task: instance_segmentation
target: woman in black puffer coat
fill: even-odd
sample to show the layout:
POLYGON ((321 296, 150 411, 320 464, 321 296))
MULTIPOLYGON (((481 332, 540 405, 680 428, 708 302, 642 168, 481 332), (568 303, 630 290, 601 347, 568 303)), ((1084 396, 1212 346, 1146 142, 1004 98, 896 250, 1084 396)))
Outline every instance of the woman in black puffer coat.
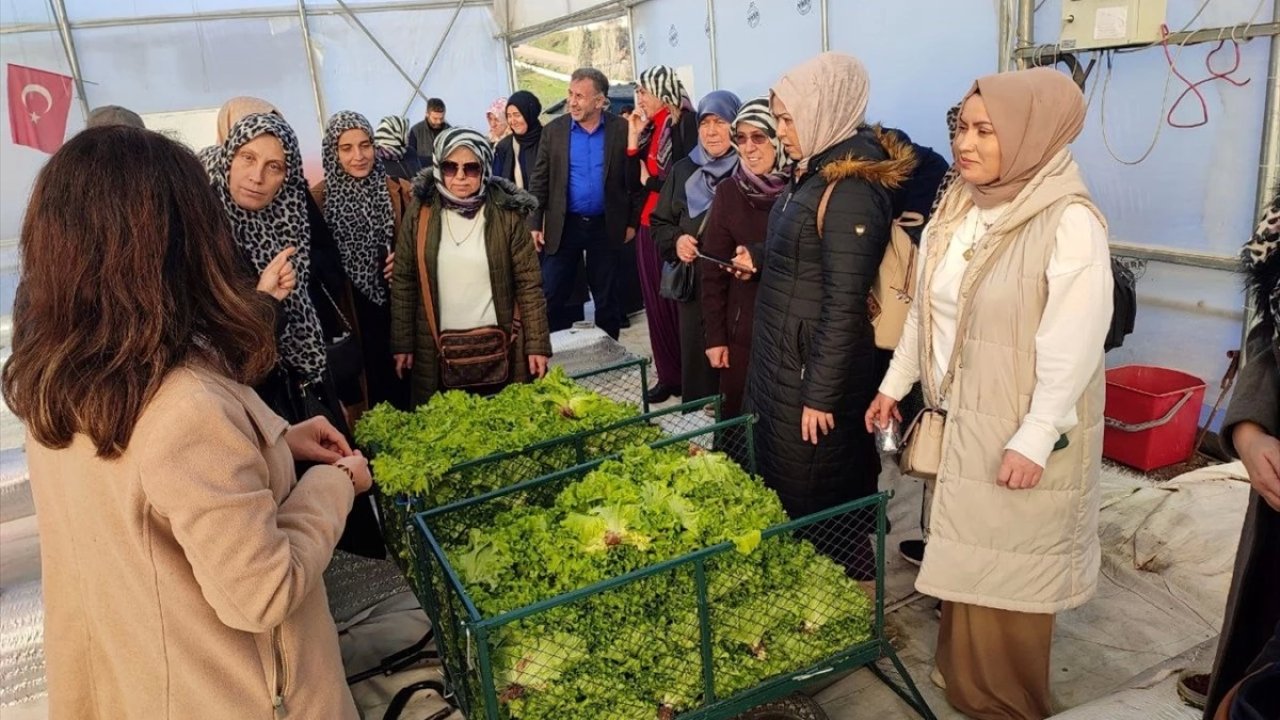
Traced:
MULTIPOLYGON (((778 492, 788 513, 796 519, 875 492, 880 465, 873 439, 863 428, 862 411, 874 396, 880 377, 867 299, 890 236, 893 191, 908 178, 917 161, 908 143, 881 143, 880 134, 864 125, 868 80, 862 64, 851 56, 825 53, 787 73, 772 89, 771 100, 785 150, 797 163, 797 177, 772 209, 766 244, 750 258, 762 274, 757 301, 746 403, 759 418, 756 435, 758 466, 766 483, 778 492), (820 238, 817 225, 819 206, 829 183, 836 183, 829 197, 820 238)), ((859 580, 874 577, 874 560, 864 536, 872 527, 849 528, 849 518, 837 517, 830 527, 815 527, 812 534, 819 548, 840 562, 859 580)))

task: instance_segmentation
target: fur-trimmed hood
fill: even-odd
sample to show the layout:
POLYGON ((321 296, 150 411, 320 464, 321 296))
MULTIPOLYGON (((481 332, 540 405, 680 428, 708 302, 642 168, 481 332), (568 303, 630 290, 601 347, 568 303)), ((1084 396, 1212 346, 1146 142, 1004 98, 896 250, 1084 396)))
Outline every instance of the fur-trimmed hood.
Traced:
MULTIPOLYGON (((515 212, 523 216, 530 214, 538 209, 538 203, 535 197, 526 191, 519 188, 511 181, 492 175, 486 182, 486 199, 502 209, 515 212)), ((431 168, 427 167, 420 171, 413 179, 412 188, 414 197, 424 204, 432 203, 436 198, 436 183, 431 168)))
POLYGON ((913 145, 900 134, 894 131, 887 131, 878 125, 861 129, 858 134, 829 151, 819 162, 817 172, 829 183, 852 178, 857 178, 881 185, 890 190, 898 190, 910 179, 919 162, 913 145))

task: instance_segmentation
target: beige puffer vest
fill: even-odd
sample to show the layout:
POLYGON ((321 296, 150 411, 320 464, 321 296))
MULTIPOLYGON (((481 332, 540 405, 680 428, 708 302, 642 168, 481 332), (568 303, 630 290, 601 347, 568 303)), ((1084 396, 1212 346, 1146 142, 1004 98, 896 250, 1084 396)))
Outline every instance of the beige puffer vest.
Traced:
MULTIPOLYGON (((962 279, 958 309, 957 362, 948 398, 949 410, 943 442, 943 457, 932 502, 928 549, 916 586, 919 591, 945 600, 1020 612, 1053 613, 1083 604, 1095 593, 1100 560, 1098 517, 1104 394, 1103 350, 1099 346, 1095 374, 1076 407, 1079 424, 1067 434, 1068 446, 1052 453, 1037 488, 1011 491, 996 484, 1005 446, 1028 413, 1036 381, 1036 336, 1049 293, 1046 274, 1063 212, 1071 204, 1084 204, 1103 221, 1069 152, 1064 150, 1030 183, 983 238, 962 279)), ((973 205, 966 189, 958 185, 944 201, 929 237, 921 296, 921 368, 933 368, 930 287, 934 271, 946 253, 957 223, 973 205)))

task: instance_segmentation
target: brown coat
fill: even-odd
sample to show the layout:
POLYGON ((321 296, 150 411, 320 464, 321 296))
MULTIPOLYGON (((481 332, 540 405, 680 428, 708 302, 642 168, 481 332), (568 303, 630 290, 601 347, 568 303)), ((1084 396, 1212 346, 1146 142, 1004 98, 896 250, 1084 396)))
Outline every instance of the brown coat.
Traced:
POLYGON ((279 716, 278 704, 290 718, 358 718, 349 692, 322 578, 353 501, 352 484, 343 471, 330 466, 315 467, 296 482, 293 459, 283 436, 288 426, 249 389, 205 369, 181 368, 172 372, 141 416, 125 454, 112 462, 96 458, 91 441, 80 435, 68 449, 52 450, 28 441, 27 454, 40 527, 45 607, 45 642, 51 718, 82 720, 224 718, 268 720, 279 716))
MULTIPOLYGON (((551 356, 550 331, 537 254, 524 219, 536 204, 532 196, 507 181, 495 178, 489 181, 485 206, 485 239, 495 311, 499 325, 510 333, 517 301, 521 311, 521 336, 512 351, 512 379, 517 382, 528 381, 527 359, 529 355, 551 356)), ((428 170, 414 181, 414 200, 408 208, 396 243, 396 262, 391 287, 391 348, 393 353, 413 353, 412 404, 416 406, 427 402, 439 389, 438 352, 426 318, 418 270, 417 238, 419 209, 427 203, 431 208, 426 248, 433 302, 439 308, 437 256, 441 239, 441 204, 428 170)))

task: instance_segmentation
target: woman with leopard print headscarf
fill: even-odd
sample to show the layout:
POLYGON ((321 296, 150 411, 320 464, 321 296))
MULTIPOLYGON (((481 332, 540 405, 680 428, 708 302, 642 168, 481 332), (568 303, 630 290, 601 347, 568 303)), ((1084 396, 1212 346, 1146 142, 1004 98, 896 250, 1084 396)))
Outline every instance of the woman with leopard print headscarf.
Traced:
POLYGON ((337 244, 345 271, 351 282, 356 328, 364 353, 365 389, 365 409, 386 401, 401 409, 408 409, 408 385, 396 375, 390 351, 390 321, 389 282, 394 262, 393 245, 396 231, 411 196, 408 182, 389 178, 375 149, 373 128, 365 117, 352 111, 341 111, 330 119, 323 139, 322 162, 325 178, 310 190, 337 244))
MULTIPOLYGON (((309 196, 295 131, 279 115, 255 113, 243 117, 232 125, 219 151, 208 156, 207 167, 215 194, 225 210, 242 256, 261 274, 283 252, 290 250, 298 289, 280 301, 276 330, 278 365, 255 389, 269 407, 293 425, 322 414, 348 438, 350 434, 339 390, 327 362, 328 341, 344 332, 336 300, 341 297, 347 281, 331 282, 326 242, 332 240, 322 218, 313 218, 308 211, 309 196)), ((373 558, 386 554, 368 495, 356 499, 338 548, 373 558)))
POLYGON ((1247 677, 1258 676, 1260 685, 1269 668, 1273 683, 1280 655, 1280 581, 1280 359, 1280 187, 1276 188, 1272 201, 1242 253, 1244 268, 1260 319, 1249 333, 1245 356, 1220 435, 1228 451, 1243 461, 1253 489, 1240 542, 1204 719, 1226 716, 1233 692, 1245 697, 1249 694, 1247 677))

